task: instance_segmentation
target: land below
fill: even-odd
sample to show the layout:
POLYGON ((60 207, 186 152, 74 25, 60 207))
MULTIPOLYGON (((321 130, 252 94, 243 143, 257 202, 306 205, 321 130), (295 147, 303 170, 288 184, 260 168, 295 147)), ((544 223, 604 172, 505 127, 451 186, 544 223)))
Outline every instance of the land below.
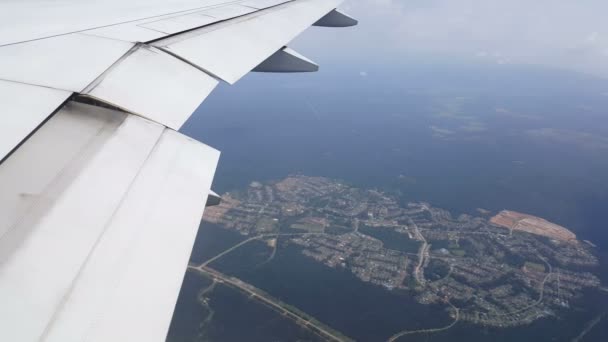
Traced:
MULTIPOLYGON (((206 209, 204 220, 249 237, 205 262, 191 267, 221 280, 221 275, 212 273, 212 262, 252 241, 265 241, 272 259, 278 248, 296 248, 305 256, 332 268, 347 270, 363 281, 383 287, 387 291, 400 291, 408 293, 420 303, 443 305, 453 321, 447 326, 417 331, 396 331, 391 340, 411 334, 446 330, 460 321, 495 327, 523 326, 545 317, 556 317, 569 308, 569 303, 586 289, 601 287, 600 281, 591 271, 599 264, 590 245, 581 243, 565 228, 530 215, 504 211, 491 218, 489 212, 480 211, 481 217, 466 215, 454 217, 448 212, 425 203, 402 203, 380 191, 354 188, 339 181, 318 177, 292 176, 280 181, 263 184, 255 182, 244 190, 225 194, 221 205, 206 209)), ((305 323, 322 335, 334 339, 343 334, 320 325, 305 323)), ((317 322, 297 310, 287 310, 297 322, 317 322)), ((278 303, 269 295, 263 301, 285 309, 285 303, 278 303)))

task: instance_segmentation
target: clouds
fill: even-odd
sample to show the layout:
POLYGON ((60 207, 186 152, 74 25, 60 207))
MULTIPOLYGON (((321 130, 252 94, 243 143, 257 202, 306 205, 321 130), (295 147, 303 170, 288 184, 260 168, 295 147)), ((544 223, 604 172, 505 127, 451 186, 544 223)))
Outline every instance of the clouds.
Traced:
POLYGON ((360 20, 360 25, 353 34, 349 34, 349 43, 373 53, 426 54, 504 64, 536 64, 570 69, 608 76, 608 21, 604 19, 608 10, 608 0, 582 0, 576 1, 556 0, 351 0, 346 2, 344 8, 360 20))
POLYGON ((605 151, 608 150, 608 138, 602 136, 589 133, 572 130, 549 128, 541 128, 539 129, 533 129, 525 131, 525 134, 533 138, 541 140, 550 143, 558 143, 576 146, 584 149, 605 151))

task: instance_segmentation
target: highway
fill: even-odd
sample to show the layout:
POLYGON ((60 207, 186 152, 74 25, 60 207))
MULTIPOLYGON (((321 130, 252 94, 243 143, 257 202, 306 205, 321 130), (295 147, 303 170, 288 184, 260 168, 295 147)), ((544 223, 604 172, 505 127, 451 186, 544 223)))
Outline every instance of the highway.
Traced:
POLYGON ((245 240, 241 242, 213 257, 204 262, 200 266, 202 267, 206 266, 226 255, 244 245, 252 241, 261 239, 269 237, 290 236, 314 235, 329 235, 325 233, 272 233, 270 234, 263 234, 252 237, 245 240))
MULTIPOLYGON (((227 249, 197 266, 188 266, 190 270, 196 271, 208 276, 215 280, 234 287, 251 296, 251 298, 259 301, 300 325, 306 328, 315 328, 311 330, 329 341, 352 341, 352 339, 333 333, 325 327, 287 308, 280 300, 273 298, 251 285, 236 278, 225 275, 207 266, 208 265, 235 250, 253 241, 269 237, 288 236, 317 235, 329 235, 325 233, 275 233, 258 235, 247 239, 227 249)), ((425 259, 430 257, 429 252, 430 246, 413 221, 412 223, 415 229, 414 233, 417 239, 422 240, 423 244, 420 249, 418 254, 419 262, 414 272, 416 279, 422 286, 426 283, 423 274, 423 267, 425 259)), ((390 337, 387 342, 393 342, 404 336, 413 334, 426 333, 433 333, 449 329, 455 325, 459 320, 459 309, 448 301, 447 302, 455 311, 455 320, 450 324, 443 327, 410 331, 404 330, 390 337)))
POLYGON ((279 313, 292 320, 299 325, 309 329, 314 328, 313 332, 315 332, 323 338, 329 341, 350 341, 350 339, 335 334, 322 325, 310 320, 309 318, 303 317, 297 313, 290 310, 280 301, 269 296, 253 286, 238 279, 226 275, 203 265, 198 266, 188 266, 189 269, 194 270, 210 277, 215 280, 226 284, 236 288, 247 294, 252 298, 261 302, 279 313))
POLYGON ((208 276, 216 281, 220 281, 226 284, 234 287, 250 295, 251 298, 259 301, 300 325, 309 329, 323 338, 329 341, 351 341, 353 340, 342 335, 337 335, 326 327, 289 309, 279 300, 271 297, 255 287, 236 278, 228 276, 207 266, 213 262, 250 242, 261 239, 270 237, 289 236, 318 235, 329 235, 325 233, 272 233, 258 235, 247 239, 227 249, 197 266, 189 265, 188 269, 196 271, 208 276))

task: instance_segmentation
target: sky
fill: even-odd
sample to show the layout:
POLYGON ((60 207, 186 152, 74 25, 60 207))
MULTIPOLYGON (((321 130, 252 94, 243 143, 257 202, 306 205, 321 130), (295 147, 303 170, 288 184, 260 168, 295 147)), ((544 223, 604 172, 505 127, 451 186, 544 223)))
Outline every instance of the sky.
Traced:
MULTIPOLYGON (((474 168, 488 170, 479 184, 489 184, 504 192, 506 181, 522 184, 506 190, 520 202, 527 185, 540 179, 537 192, 525 200, 530 205, 542 202, 542 215, 564 206, 578 212, 579 207, 570 203, 579 197, 566 198, 571 187, 554 187, 551 182, 562 177, 574 180, 570 185, 591 184, 589 188, 579 187, 575 196, 598 197, 593 202, 606 203, 605 171, 608 165, 603 157, 608 149, 606 114, 608 95, 608 24, 602 19, 608 4, 593 0, 534 0, 529 3, 518 0, 346 0, 341 9, 360 20, 359 27, 339 29, 312 27, 288 45, 321 65, 321 72, 309 74, 250 74, 234 86, 221 85, 203 105, 187 126, 186 133, 221 150, 223 154, 215 181, 220 192, 240 187, 233 180, 265 179, 294 171, 341 178, 340 174, 360 169, 361 178, 389 178, 402 175, 423 179, 417 193, 422 198, 433 191, 435 181, 450 190, 450 196, 440 189, 433 202, 460 203, 462 194, 468 191, 469 163, 459 169, 442 158, 467 161, 475 157, 474 168), (576 71, 603 77, 599 79, 578 74, 518 66, 523 64, 576 71), (372 160, 365 169, 351 164, 353 150, 360 159, 372 160), (439 147, 432 153, 420 152, 421 159, 406 159, 432 144, 439 147), (537 148, 530 151, 512 144, 520 140, 534 143, 537 148), (561 165, 561 154, 584 162, 561 165), (372 169, 382 164, 386 175, 377 177, 372 169), (506 141, 514 149, 505 155, 500 143, 506 141), (459 63, 490 64, 489 68, 470 67, 459 63), (520 166, 528 158, 533 161, 530 169, 520 166), (557 161, 553 166, 541 164, 548 160, 557 161), (402 147, 388 138, 394 138, 396 142, 407 141, 402 147), (275 137, 283 142, 278 150, 275 137), (378 137, 387 134, 386 144, 378 137)), ((478 189, 478 202, 498 198, 484 186, 478 189)), ((566 216, 572 211, 558 210, 559 215, 566 216)))
MULTIPOLYGON (((293 45, 326 59, 347 57, 364 65, 372 59, 378 61, 399 58, 407 60, 428 59, 457 62, 536 65, 582 72, 608 78, 608 22, 605 18, 608 11, 608 1, 602 0, 375 0, 347 0, 341 8, 361 21, 358 28, 349 32, 305 33, 293 45), (344 53, 339 55, 331 47, 337 45, 344 53), (354 52, 358 51, 356 56, 344 56, 354 52)), ((314 28, 310 31, 325 30, 322 28, 314 28)))

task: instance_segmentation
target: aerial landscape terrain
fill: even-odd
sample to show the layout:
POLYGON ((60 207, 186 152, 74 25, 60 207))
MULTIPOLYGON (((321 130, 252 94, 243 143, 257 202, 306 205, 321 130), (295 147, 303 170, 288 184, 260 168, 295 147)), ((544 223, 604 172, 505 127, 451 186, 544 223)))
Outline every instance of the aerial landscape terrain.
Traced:
MULTIPOLYGON (((486 35, 475 12, 486 8, 492 18, 494 3, 464 6, 448 1, 441 2, 453 8, 438 17, 434 12, 420 21, 413 17, 430 10, 440 2, 362 0, 349 2, 362 25, 338 38, 327 31, 313 29, 290 46, 314 59, 321 67, 317 74, 250 74, 235 86, 220 85, 181 131, 223 152, 212 189, 222 196, 222 205, 205 209, 169 334, 168 342, 197 341, 305 341, 330 340, 441 342, 464 341, 478 342, 547 341, 605 342, 608 335, 608 180, 608 82, 596 74, 508 58, 504 49, 513 39, 492 46, 485 35, 468 51, 463 41, 471 33, 486 35), (411 39, 449 49, 463 48, 460 56, 435 50, 415 51, 411 39), (439 23, 468 24, 470 31, 444 30, 439 23), (450 37, 440 43, 424 35, 429 31, 450 37), (427 25, 425 30, 411 30, 408 25, 415 23, 427 25), (459 14, 467 20, 448 21, 459 14)), ((591 22, 575 35, 550 35, 555 28, 574 29, 568 25, 550 25, 542 36, 568 40, 568 59, 593 44, 586 39, 589 33, 600 29, 591 22)), ((548 14, 546 4, 526 3, 538 12, 517 10, 509 14, 518 20, 527 12, 531 23, 540 23, 534 13, 548 14)), ((591 35, 599 49, 607 36, 591 35)), ((569 10, 593 7, 568 2, 569 10)), ((512 38, 528 38, 519 31, 512 38)), ((590 66, 588 58, 576 65, 590 66)))
MULTIPOLYGON (((399 203, 396 199, 378 190, 356 188, 339 181, 326 178, 294 175, 278 181, 261 183, 253 181, 246 189, 225 194, 221 204, 206 211, 203 219, 247 238, 199 264, 193 263, 189 270, 233 287, 313 332, 324 340, 349 340, 346 335, 326 325, 310 315, 235 277, 223 274, 211 266, 223 257, 254 241, 263 242, 267 250, 265 263, 271 261, 278 249, 295 249, 305 256, 332 269, 349 271, 362 281, 381 287, 385 290, 409 293, 418 303, 442 305, 451 320, 447 325, 428 329, 396 331, 388 340, 396 340, 409 334, 447 330, 460 321, 478 325, 500 327, 525 325, 546 317, 558 317, 570 309, 570 302, 588 288, 601 288, 602 284, 593 271, 598 265, 591 243, 579 241, 568 229, 531 215, 504 210, 492 216, 488 210, 478 208, 479 217, 464 214, 454 218, 449 212, 422 202, 399 203)), ((199 296, 202 306, 207 301, 204 290, 199 296)))
POLYGON ((195 120, 189 125, 192 135, 208 141, 224 151, 213 190, 222 195, 222 205, 206 208, 167 341, 305 341, 316 340, 399 341, 558 341, 601 342, 608 331, 608 264, 606 224, 608 149, 598 139, 608 126, 583 122, 602 122, 602 110, 608 103, 608 96, 592 95, 569 76, 550 72, 529 78, 529 70, 488 71, 494 78, 483 78, 487 70, 442 67, 420 70, 404 69, 399 72, 410 77, 391 80, 392 71, 369 73, 361 83, 353 77, 319 74, 325 81, 311 83, 303 100, 297 80, 273 89, 281 101, 262 101, 268 90, 253 78, 244 88, 226 90, 219 99, 208 101, 205 116, 218 122, 214 127, 195 120), (233 97, 233 90, 237 90, 257 115, 246 114, 233 97), (439 68, 442 76, 421 87, 418 81, 439 68), (517 74, 518 88, 505 80, 517 74), (574 129, 594 134, 573 134, 574 129), (458 75, 458 82, 446 76, 458 75))

